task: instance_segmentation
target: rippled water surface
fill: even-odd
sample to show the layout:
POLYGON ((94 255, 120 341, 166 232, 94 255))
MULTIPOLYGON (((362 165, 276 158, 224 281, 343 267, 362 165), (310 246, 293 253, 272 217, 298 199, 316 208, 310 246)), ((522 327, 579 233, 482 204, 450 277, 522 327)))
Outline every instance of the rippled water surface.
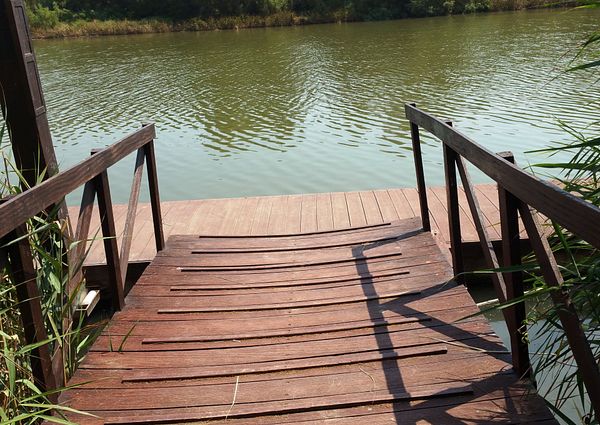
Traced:
MULTIPOLYGON (((64 167, 87 157, 91 148, 107 145, 147 121, 156 122, 158 133, 157 147, 162 199, 177 199, 354 190, 415 184, 408 129, 403 112, 403 102, 414 101, 435 114, 453 119, 456 126, 494 151, 513 150, 521 163, 540 159, 523 153, 569 137, 557 126, 558 118, 582 127, 597 119, 599 93, 591 78, 561 73, 581 40, 597 26, 600 10, 519 12, 370 23, 336 24, 289 28, 111 37, 35 42, 58 157, 64 167)), ((425 160, 429 184, 442 183, 441 154, 437 143, 426 138, 425 160)), ((126 201, 133 162, 111 169, 111 181, 117 202, 126 201)))

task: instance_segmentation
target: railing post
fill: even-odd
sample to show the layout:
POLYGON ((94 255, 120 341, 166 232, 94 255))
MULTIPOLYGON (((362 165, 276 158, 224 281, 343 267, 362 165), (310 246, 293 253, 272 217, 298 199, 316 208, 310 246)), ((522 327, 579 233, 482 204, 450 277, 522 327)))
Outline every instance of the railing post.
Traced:
MULTIPOLYGON (((29 243, 26 236, 27 232, 23 224, 0 241, 2 245, 21 239, 20 241, 9 245, 6 250, 10 264, 11 274, 14 280, 18 302, 18 306, 23 326, 25 339, 27 344, 41 344, 31 350, 29 358, 33 375, 36 385, 40 391, 47 392, 57 389, 57 381, 53 371, 49 341, 42 313, 41 297, 36 280, 37 275, 29 243)), ((48 397, 53 402, 57 402, 57 394, 53 394, 48 397)))
MULTIPOLYGON (((111 296, 112 305, 115 310, 121 310, 124 306, 124 283, 122 278, 114 218, 111 196, 107 171, 105 170, 93 179, 97 195, 99 211, 102 229, 105 252, 109 274, 110 285, 112 293, 111 296)), ((99 151, 93 150, 92 155, 99 151)))
POLYGON ((570 296, 568 289, 563 287, 564 280, 556 262, 554 255, 546 237, 542 236, 542 231, 537 219, 533 214, 529 206, 519 201, 519 211, 532 247, 546 283, 547 287, 555 289, 549 293, 556 309, 562 327, 577 366, 577 376, 585 386, 592 407, 597 418, 600 414, 600 370, 598 363, 582 325, 582 321, 570 296))
MULTIPOLYGON (((521 256, 518 214, 518 199, 498 184, 499 207, 501 227, 502 245, 502 265, 507 268, 521 265, 521 256)), ((520 302, 506 309, 506 317, 511 344, 512 361, 515 371, 522 377, 530 374, 530 362, 526 337, 526 314, 524 302, 520 302)), ((507 302, 524 295, 523 280, 523 275, 521 271, 503 272, 506 288, 506 294, 507 302)), ((509 162, 514 163, 514 157, 511 152, 503 152, 497 154, 509 162)))
MULTIPOLYGON (((460 283, 465 282, 461 274, 464 272, 464 264, 462 248, 462 242, 460 220, 460 210, 458 196, 458 183, 456 169, 457 157, 457 153, 451 148, 442 142, 443 148, 444 166, 446 187, 447 205, 451 252, 454 274, 458 276, 456 280, 460 283)), ((447 121, 446 124, 452 126, 451 122, 447 121)))
MULTIPOLYGON (((418 125, 410 121, 412 146, 416 175, 417 185, 423 230, 427 232, 431 230, 427 195, 427 191, 425 179, 421 147, 419 129, 418 125)), ((410 104, 416 107, 416 104, 412 103, 410 104)))
MULTIPOLYGON (((155 153, 153 139, 144 146, 148 176, 150 198, 153 218, 155 240, 157 252, 163 250, 165 246, 160 200, 159 191, 155 153)), ((145 126, 150 124, 144 124, 145 126)))

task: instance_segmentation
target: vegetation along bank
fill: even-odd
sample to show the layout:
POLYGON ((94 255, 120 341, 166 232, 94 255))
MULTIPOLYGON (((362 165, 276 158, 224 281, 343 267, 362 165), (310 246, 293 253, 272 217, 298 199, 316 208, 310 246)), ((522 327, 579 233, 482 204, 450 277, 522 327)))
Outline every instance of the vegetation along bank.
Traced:
MULTIPOLYGON (((566 3, 549 3, 545 0, 57 0, 27 0, 30 22, 34 37, 41 38, 168 32, 177 31, 192 31, 298 25, 331 22, 366 21, 480 12, 562 6, 566 3)), ((576 1, 587 0, 569 0, 571 5, 576 1)))

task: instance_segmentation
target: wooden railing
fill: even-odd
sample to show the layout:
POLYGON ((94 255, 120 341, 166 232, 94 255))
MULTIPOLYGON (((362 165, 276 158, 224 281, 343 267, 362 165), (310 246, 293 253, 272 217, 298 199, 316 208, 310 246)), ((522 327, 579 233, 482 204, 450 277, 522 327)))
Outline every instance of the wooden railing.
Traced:
MULTIPOLYGON (((2 253, 0 261, 7 262, 16 285, 19 311, 22 319, 26 344, 41 343, 48 340, 42 313, 40 293, 36 281, 36 266, 27 237, 26 221, 52 206, 61 204, 67 195, 80 187, 84 186, 75 235, 66 235, 70 242, 77 241, 67 255, 68 266, 73 269, 67 290, 69 298, 74 298, 74 291, 78 291, 82 280, 81 267, 85 255, 94 202, 97 195, 102 231, 102 236, 109 274, 108 297, 111 301, 114 309, 119 310, 124 307, 124 286, 143 172, 143 167, 146 162, 157 252, 164 248, 164 240, 154 147, 155 125, 149 124, 132 134, 104 149, 92 151, 92 156, 78 164, 7 200, 0 205, 0 245, 2 253), (136 150, 137 152, 133 181, 121 246, 118 246, 107 169, 136 150)), ((62 386, 64 382, 62 350, 58 349, 52 354, 48 344, 42 344, 31 354, 32 372, 41 390, 51 390, 62 386)), ((71 327, 72 311, 63 326, 63 332, 71 327)))
MULTIPOLYGON (((464 271, 459 213, 457 169, 460 177, 488 267, 495 270, 519 265, 521 261, 519 224, 519 214, 547 286, 556 288, 550 296, 557 307, 559 318, 596 415, 600 415, 600 371, 568 292, 562 288, 563 280, 554 256, 538 222, 536 211, 567 229, 596 248, 600 248, 600 209, 582 200, 551 183, 539 179, 516 166, 510 153, 495 154, 453 128, 451 122, 438 119, 420 110, 413 104, 405 104, 406 117, 410 122, 423 229, 429 231, 430 227, 426 188, 420 144, 419 128, 423 128, 442 141, 450 233, 450 244, 454 272, 459 278, 464 271), (465 162, 469 162, 494 180, 498 186, 502 244, 502 264, 500 264, 488 233, 483 224, 483 217, 465 162)), ((525 306, 523 301, 502 310, 510 336, 513 366, 520 375, 528 375, 530 368, 528 348, 524 334, 525 306)), ((523 296, 523 280, 522 271, 501 272, 492 273, 492 280, 498 299, 502 304, 523 296)))

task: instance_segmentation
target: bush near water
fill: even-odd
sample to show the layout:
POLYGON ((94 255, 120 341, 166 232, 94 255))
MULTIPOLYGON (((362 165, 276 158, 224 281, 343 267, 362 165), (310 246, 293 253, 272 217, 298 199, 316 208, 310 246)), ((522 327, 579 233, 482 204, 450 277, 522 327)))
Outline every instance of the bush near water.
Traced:
POLYGON ((248 0, 57 0, 28 0, 30 20, 35 38, 54 37, 188 31, 298 25, 315 23, 380 20, 441 15, 555 6, 543 0, 248 0))

